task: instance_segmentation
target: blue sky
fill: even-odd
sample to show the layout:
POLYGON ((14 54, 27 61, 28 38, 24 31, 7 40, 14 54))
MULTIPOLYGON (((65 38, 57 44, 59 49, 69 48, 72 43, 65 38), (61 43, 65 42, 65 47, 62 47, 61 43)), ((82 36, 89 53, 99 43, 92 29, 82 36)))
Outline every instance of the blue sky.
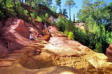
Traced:
MULTIPOLYGON (((76 15, 77 15, 78 11, 82 8, 83 0, 75 0, 73 1, 77 4, 72 8, 71 12, 72 20, 73 18, 74 13, 76 17, 76 15)), ((61 5, 62 9, 67 7, 64 5, 66 0, 61 0, 62 4, 61 5)), ((112 0, 105 0, 107 5, 109 3, 112 2, 112 0)), ((53 3, 55 3, 55 0, 53 0, 53 3)), ((57 12, 58 12, 58 11, 57 10, 57 12)), ((78 18, 76 18, 76 19, 77 19, 78 18)))

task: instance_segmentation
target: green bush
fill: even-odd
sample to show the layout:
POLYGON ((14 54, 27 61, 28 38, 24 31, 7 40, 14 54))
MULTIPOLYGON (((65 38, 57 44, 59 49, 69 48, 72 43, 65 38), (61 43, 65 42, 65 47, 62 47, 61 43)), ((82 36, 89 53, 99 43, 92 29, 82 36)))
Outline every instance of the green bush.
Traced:
POLYGON ((26 10, 24 10, 24 15, 27 15, 28 13, 28 11, 26 10))
POLYGON ((106 31, 105 26, 103 24, 99 25, 96 25, 96 23, 92 24, 89 24, 85 26, 86 32, 84 32, 79 28, 75 28, 74 33, 75 37, 75 41, 76 40, 87 46, 92 49, 94 49, 94 51, 98 52, 102 53, 101 52, 105 53, 106 49, 111 42, 112 44, 112 32, 110 32, 106 31))
POLYGON ((57 20, 56 25, 58 27, 60 31, 65 32, 73 32, 74 28, 74 23, 71 21, 66 19, 66 18, 59 16, 57 20))
POLYGON ((82 31, 80 28, 74 28, 74 32, 75 40, 79 41, 80 42, 85 45, 88 45, 89 43, 89 41, 87 33, 82 31))
POLYGON ((74 36, 73 32, 69 32, 68 34, 68 38, 72 40, 74 40, 74 36))
POLYGON ((38 16, 37 15, 37 19, 35 19, 39 22, 42 22, 42 18, 38 16))
POLYGON ((56 25, 58 27, 60 31, 64 32, 65 30, 66 20, 62 17, 59 16, 57 20, 56 25))
POLYGON ((42 15, 43 22, 47 22, 49 16, 48 13, 44 13, 46 14, 43 16, 42 15))
POLYGON ((102 49, 102 43, 98 42, 99 43, 96 43, 94 51, 97 52, 102 53, 103 52, 102 49))
POLYGON ((35 13, 30 13, 31 17, 34 18, 35 18, 35 13))
POLYGON ((49 17, 48 13, 45 13, 45 18, 47 19, 49 17))
POLYGON ((57 28, 58 27, 60 31, 65 32, 63 33, 67 35, 69 39, 73 40, 74 38, 74 32, 73 34, 74 30, 74 23, 71 21, 66 19, 66 18, 59 16, 57 21, 56 24, 57 28))

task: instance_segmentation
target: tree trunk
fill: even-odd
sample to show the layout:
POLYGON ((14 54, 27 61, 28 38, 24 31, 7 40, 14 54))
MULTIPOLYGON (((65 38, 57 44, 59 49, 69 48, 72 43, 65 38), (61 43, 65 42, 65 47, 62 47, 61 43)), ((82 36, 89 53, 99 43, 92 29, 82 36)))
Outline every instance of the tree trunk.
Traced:
POLYGON ((71 21, 71 5, 69 5, 69 15, 71 21))
POLYGON ((59 8, 60 6, 60 13, 62 13, 61 6, 60 4, 59 8))

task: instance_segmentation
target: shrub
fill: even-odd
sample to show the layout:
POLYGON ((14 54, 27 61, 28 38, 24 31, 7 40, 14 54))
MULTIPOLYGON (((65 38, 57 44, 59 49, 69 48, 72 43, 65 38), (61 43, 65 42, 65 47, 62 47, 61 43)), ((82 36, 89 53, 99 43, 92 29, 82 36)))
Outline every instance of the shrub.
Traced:
POLYGON ((31 17, 34 18, 35 18, 35 13, 30 13, 31 17))
POLYGON ((88 45, 89 43, 88 36, 86 32, 83 32, 80 28, 76 28, 75 26, 74 31, 75 32, 73 32, 75 37, 75 41, 76 40, 80 42, 85 45, 88 45))
POLYGON ((58 27, 60 31, 64 32, 65 30, 66 20, 63 18, 59 16, 57 20, 56 25, 58 27))
POLYGON ((49 17, 47 12, 46 14, 45 12, 45 18, 47 19, 49 17))
POLYGON ((68 34, 68 38, 72 40, 74 39, 74 35, 73 32, 69 32, 68 34))
POLYGON ((71 21, 66 19, 66 18, 59 16, 57 20, 56 25, 59 29, 60 31, 65 32, 65 31, 68 32, 73 32, 74 28, 74 23, 71 21))
POLYGON ((91 24, 86 25, 88 24, 85 25, 86 32, 81 31, 78 27, 78 30, 76 27, 74 31, 75 39, 85 45, 92 49, 94 49, 94 51, 102 53, 100 52, 104 52, 105 54, 105 51, 109 44, 112 43, 112 33, 107 31, 106 30, 104 25, 103 24, 99 25, 95 25, 97 24, 95 23, 91 24))
POLYGON ((42 18, 38 16, 37 15, 37 19, 35 19, 39 22, 42 22, 42 18))
POLYGON ((28 11, 26 10, 24 10, 24 15, 27 15, 28 13, 28 11))
POLYGON ((102 43, 98 42, 97 42, 95 46, 95 47, 94 51, 97 52, 102 53, 103 52, 102 49, 102 43))

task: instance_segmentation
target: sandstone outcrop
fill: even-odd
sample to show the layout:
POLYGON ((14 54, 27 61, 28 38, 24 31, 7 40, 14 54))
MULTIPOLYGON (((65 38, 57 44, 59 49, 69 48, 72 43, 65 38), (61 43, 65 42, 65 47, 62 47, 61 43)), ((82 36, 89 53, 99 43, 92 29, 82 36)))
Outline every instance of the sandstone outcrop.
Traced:
POLYGON ((0 57, 6 57, 8 54, 8 49, 4 46, 2 46, 4 45, 0 43, 0 57))
POLYGON ((0 30, 2 27, 2 22, 0 22, 0 30))
POLYGON ((107 60, 112 61, 112 44, 110 44, 108 48, 106 50, 106 55, 107 55, 109 59, 107 60))
POLYGON ((72 68, 64 66, 56 66, 47 68, 37 69, 30 69, 32 70, 25 68, 19 64, 16 64, 10 67, 6 67, 8 68, 4 67, 0 68, 0 73, 3 74, 15 74, 16 71, 16 74, 80 74, 78 73, 82 74, 82 72, 75 70, 72 68))
MULTIPOLYGON (((79 71, 79 73, 82 72, 82 74, 87 73, 91 74, 89 73, 93 72, 91 73, 99 73, 97 74, 104 73, 111 73, 112 65, 112 63, 111 63, 107 61, 107 57, 105 55, 98 53, 94 52, 88 48, 85 48, 85 52, 82 53, 86 53, 82 55, 82 54, 77 55, 79 56, 74 56, 70 54, 69 55, 65 53, 63 54, 63 50, 62 52, 60 48, 60 50, 55 48, 58 48, 58 46, 53 46, 55 47, 54 50, 56 51, 49 50, 51 49, 46 48, 46 44, 47 45, 50 43, 48 42, 38 42, 40 43, 35 43, 30 46, 23 48, 23 50, 26 50, 30 52, 26 54, 25 52, 24 55, 20 57, 19 62, 21 65, 27 68, 34 69, 39 69, 55 66, 65 66, 75 68, 73 69, 79 71), (36 51, 39 50, 42 52, 38 54, 34 54, 35 50, 36 51), (59 55, 62 53, 63 55, 59 55), (28 61, 27 63, 24 61, 28 61), (30 57, 27 56, 31 55, 30 56, 30 57), (24 58, 28 57, 27 58, 27 59, 24 58), (60 53, 57 53, 58 52, 60 53)), ((66 46, 65 50, 67 50, 67 48, 70 52, 71 50, 72 49, 68 49, 66 46)), ((78 49, 77 49, 73 49, 76 50, 77 53, 78 49)), ((75 52, 71 53, 73 54, 74 53, 75 55, 75 52)))
POLYGON ((19 49, 23 48, 23 47, 28 45, 32 43, 32 42, 33 41, 29 40, 30 28, 32 28, 36 30, 37 31, 37 29, 35 29, 31 24, 27 24, 29 23, 23 21, 23 20, 16 18, 17 19, 10 18, 6 21, 5 26, 4 28, 3 26, 2 32, 2 36, 5 41, 6 44, 7 42, 8 50, 12 50, 19 49))
MULTIPOLYGON (((58 29, 54 26, 49 26, 48 29, 51 35, 52 36, 47 37, 45 37, 49 39, 45 41, 42 39, 36 41, 32 41, 28 39, 30 29, 28 27, 35 29, 34 27, 29 24, 25 24, 25 22, 20 19, 15 19, 13 23, 11 23, 4 28, 2 36, 5 38, 3 39, 9 42, 5 42, 3 42, 7 44, 8 43, 8 50, 14 50, 13 53, 8 54, 8 57, 4 58, 5 59, 0 59, 1 60, 0 63, 1 67, 0 68, 0 73, 5 74, 16 74, 14 73, 21 74, 56 74, 63 74, 69 72, 71 73, 69 74, 84 74, 99 73, 97 74, 105 73, 107 74, 112 73, 112 63, 110 62, 108 62, 108 58, 103 54, 94 52, 89 48, 76 41, 72 40, 69 40, 66 35, 58 31, 58 29), (22 49, 17 51, 15 49, 22 49), (13 25, 10 25, 11 24, 13 25), (27 47, 24 47, 25 46, 27 47)), ((48 35, 50 34, 46 34, 44 35, 48 35)))
MULTIPOLYGON (((19 63, 25 67, 27 68, 31 68, 33 69, 37 68, 41 69, 39 68, 44 68, 54 66, 66 66, 74 68, 75 71, 75 68, 78 72, 79 71, 83 73, 81 74, 88 73, 90 74, 91 72, 94 73, 99 73, 97 74, 104 73, 111 73, 112 65, 112 63, 110 62, 108 62, 108 58, 103 54, 94 52, 92 50, 76 41, 70 40, 62 35, 58 35, 56 32, 53 38, 52 36, 49 41, 50 42, 46 42, 40 41, 39 43, 35 43, 25 48, 22 49, 25 50, 29 50, 29 53, 26 53, 32 55, 29 58, 25 59, 25 57, 29 57, 25 54, 19 59, 19 63), (36 52, 34 51, 38 50, 42 51, 38 54, 37 55, 32 52, 36 52), (25 61, 29 61, 29 63, 23 62, 25 61)), ((58 30, 57 32, 59 32, 58 30)), ((51 33, 53 33, 52 31, 51 33)))

